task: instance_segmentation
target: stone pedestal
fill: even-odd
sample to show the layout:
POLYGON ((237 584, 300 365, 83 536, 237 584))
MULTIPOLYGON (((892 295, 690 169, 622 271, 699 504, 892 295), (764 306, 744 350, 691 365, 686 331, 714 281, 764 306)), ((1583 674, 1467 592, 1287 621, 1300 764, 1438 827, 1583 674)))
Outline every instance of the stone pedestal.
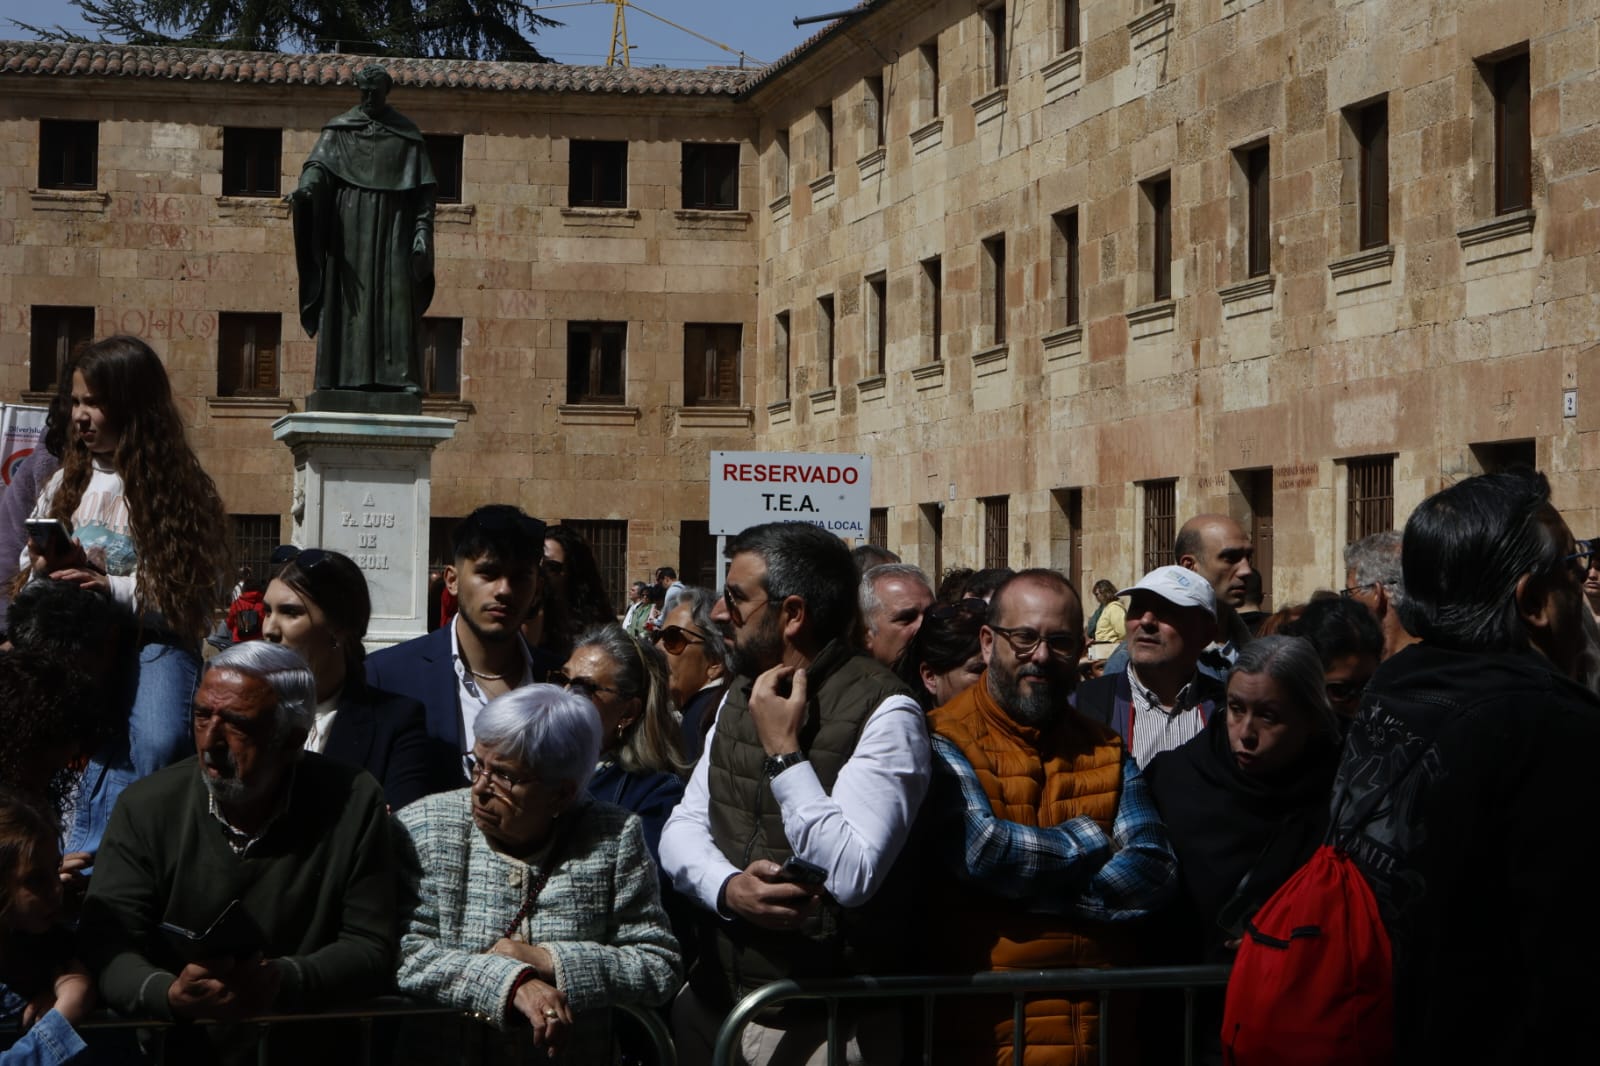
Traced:
POLYGON ((433 449, 453 436, 456 422, 446 418, 319 411, 286 415, 273 423, 274 438, 291 448, 295 461, 292 543, 338 551, 352 558, 366 575, 373 605, 366 643, 371 651, 426 633, 428 536, 431 498, 431 457, 433 449))

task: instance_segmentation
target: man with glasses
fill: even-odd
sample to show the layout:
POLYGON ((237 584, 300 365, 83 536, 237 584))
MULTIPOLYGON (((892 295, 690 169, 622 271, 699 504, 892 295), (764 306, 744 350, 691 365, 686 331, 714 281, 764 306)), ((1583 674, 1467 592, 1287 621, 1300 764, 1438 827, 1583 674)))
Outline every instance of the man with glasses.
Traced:
POLYGON ((1371 888, 1393 948, 1394 1063, 1567 1061, 1589 1036, 1593 983, 1579 979, 1600 955, 1600 925, 1586 917, 1585 891, 1593 883, 1594 757, 1600 746, 1600 699, 1576 680, 1585 646, 1582 589, 1591 550, 1574 536, 1552 503, 1544 475, 1524 469, 1468 478, 1424 500, 1407 520, 1401 545, 1408 620, 1420 639, 1380 664, 1346 738, 1335 782, 1330 843, 1350 857, 1371 888), (1484 1024, 1485 975, 1501 975, 1492 1024, 1484 1024))
POLYGON ((1347 546, 1344 551, 1346 579, 1341 595, 1360 604, 1376 621, 1383 635, 1382 659, 1388 658, 1417 640, 1407 629, 1401 617, 1405 591, 1401 566, 1402 536, 1397 530, 1387 530, 1367 536, 1347 546))
POLYGON ((465 759, 474 744, 473 724, 480 710, 494 697, 542 679, 561 664, 560 658, 526 644, 520 629, 539 593, 546 525, 512 505, 494 504, 481 507, 459 523, 452 534, 453 563, 445 568, 446 590, 458 600, 458 610, 450 624, 428 634, 373 654, 367 661, 368 680, 374 687, 411 696, 425 705, 429 736, 449 744, 465 759))
POLYGON ((1130 598, 1126 617, 1128 669, 1085 682, 1077 692, 1076 707, 1080 714, 1109 726, 1123 739, 1139 766, 1145 766, 1160 752, 1176 748, 1200 733, 1211 714, 1225 703, 1225 685, 1200 667, 1201 655, 1217 634, 1216 603, 1212 586, 1197 572, 1179 565, 1154 569, 1132 587, 1118 594, 1130 598))
MULTIPOLYGON (((723 600, 710 617, 726 633, 737 677, 706 736, 706 750, 661 837, 661 863, 676 887, 703 907, 701 953, 674 1010, 678 1055, 685 1064, 709 1062, 715 1032, 733 1002, 768 981, 904 969, 916 926, 911 905, 919 894, 914 871, 901 855, 929 781, 930 758, 924 714, 895 675, 852 647, 859 622, 856 569, 842 540, 805 523, 774 523, 745 529, 727 548, 730 564, 723 600)), ((827 1044, 826 1012, 801 1006, 746 1027, 739 1062, 823 1062, 827 1044)), ((845 1010, 839 1019, 848 1062, 900 1062, 900 1022, 896 1009, 845 1010)))
MULTIPOLYGON (((1115 928, 1162 906, 1177 889, 1176 861, 1137 765, 1116 732, 1075 712, 1070 702, 1084 641, 1082 605, 1070 583, 1054 570, 1020 571, 994 594, 979 639, 987 669, 978 682, 930 713, 936 770, 928 804, 928 838, 948 876, 930 887, 939 922, 939 966, 952 972, 1127 964, 1127 933, 1115 928)), ((1025 1007, 1029 1061, 1093 1061, 1099 1039, 1098 996, 1033 996, 1025 1007)), ((945 1013, 936 1024, 936 1045, 950 1062, 992 1061, 1011 1052, 1012 1006, 945 1013)))

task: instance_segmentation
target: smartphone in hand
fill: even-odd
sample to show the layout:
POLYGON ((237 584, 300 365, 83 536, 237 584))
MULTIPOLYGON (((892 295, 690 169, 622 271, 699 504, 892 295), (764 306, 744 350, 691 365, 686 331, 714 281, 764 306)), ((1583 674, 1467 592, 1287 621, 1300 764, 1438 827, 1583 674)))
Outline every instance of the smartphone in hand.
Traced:
POLYGON ((783 864, 777 876, 778 880, 810 887, 823 885, 827 877, 827 870, 818 865, 791 855, 783 864))

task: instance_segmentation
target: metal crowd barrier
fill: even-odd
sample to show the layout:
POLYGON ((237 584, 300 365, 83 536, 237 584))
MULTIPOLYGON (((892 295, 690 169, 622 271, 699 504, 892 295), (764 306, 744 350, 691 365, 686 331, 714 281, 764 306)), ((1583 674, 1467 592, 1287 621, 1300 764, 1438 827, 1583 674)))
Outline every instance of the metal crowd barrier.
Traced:
MULTIPOLYGON (((263 1035, 273 1026, 310 1022, 349 1021, 360 1027, 360 1054, 351 1066, 373 1066, 373 1027, 375 1022, 388 1022, 411 1017, 455 1017, 475 1028, 480 1038, 475 1061, 484 1066, 490 1065, 487 1037, 490 1026, 458 1010, 434 1006, 399 996, 387 996, 335 1010, 303 1014, 279 1014, 265 1015, 229 1025, 258 1027, 263 1035)), ((627 1015, 638 1023, 652 1046, 654 1056, 646 1066, 677 1066, 675 1046, 661 1017, 650 1009, 619 1005, 610 1008, 613 1012, 627 1015)), ((124 1029, 154 1030, 161 1034, 181 1023, 124 1017, 106 1012, 100 1012, 74 1027, 81 1032, 124 1029)), ((19 1025, 0 1023, 0 1048, 4 1048, 21 1035, 19 1025)), ((258 1066, 269 1066, 269 1042, 264 1038, 259 1042, 258 1066)), ((155 1061, 164 1065, 167 1061, 164 1036, 159 1037, 155 1061)))
POLYGON ((717 1034, 712 1066, 736 1066, 740 1033, 757 1013, 784 1002, 823 1000, 827 1008, 828 1066, 840 1066, 844 1061, 838 1022, 839 1005, 845 1001, 919 999, 923 1007, 922 1062, 927 1066, 933 1062, 933 1006, 936 998, 1004 994, 1013 998, 1012 1063, 1024 1066, 1026 997, 1040 992, 1100 992, 1100 1064, 1109 1066, 1111 1048, 1109 1035, 1110 997, 1113 992, 1141 990, 1180 989, 1184 992, 1184 1066, 1194 1066, 1194 1000, 1197 989, 1226 986, 1230 967, 1225 965, 1198 966, 984 972, 968 976, 869 976, 824 980, 787 980, 770 983, 744 997, 727 1016, 717 1034))

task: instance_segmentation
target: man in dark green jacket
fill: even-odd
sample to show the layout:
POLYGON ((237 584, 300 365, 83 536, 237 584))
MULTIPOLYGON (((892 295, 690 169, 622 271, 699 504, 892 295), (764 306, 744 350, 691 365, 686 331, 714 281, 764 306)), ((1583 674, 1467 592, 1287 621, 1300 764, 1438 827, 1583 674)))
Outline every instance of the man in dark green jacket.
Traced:
MULTIPOLYGON (((379 784, 367 774, 301 750, 316 703, 312 672, 297 654, 278 645, 250 641, 211 659, 194 700, 193 719, 198 755, 131 785, 118 802, 96 861, 81 925, 81 953, 97 971, 107 1005, 122 1013, 165 1020, 235 1022, 262 1015, 316 1010, 377 995, 391 985, 397 947, 395 885, 388 818, 379 784)), ((258 1031, 207 1026, 173 1030, 167 1046, 183 1062, 254 1061, 258 1031)), ((272 1060, 331 1061, 345 1054, 344 1041, 298 1027, 268 1035, 272 1060)))

